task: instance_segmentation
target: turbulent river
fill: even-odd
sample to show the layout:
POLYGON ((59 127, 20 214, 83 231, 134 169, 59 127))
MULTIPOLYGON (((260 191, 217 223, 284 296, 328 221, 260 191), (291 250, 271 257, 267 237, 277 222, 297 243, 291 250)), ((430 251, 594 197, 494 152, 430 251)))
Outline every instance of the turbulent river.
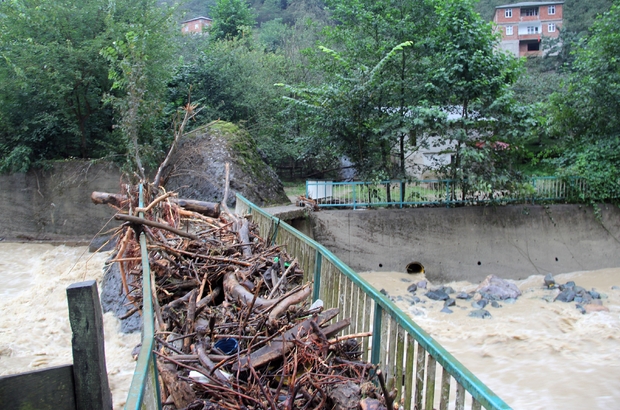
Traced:
MULTIPOLYGON (((492 315, 491 319, 468 318, 472 301, 458 300, 452 314, 440 313, 444 303, 433 301, 423 296, 425 290, 419 289, 416 294, 424 302, 412 306, 407 289, 408 285, 424 279, 423 275, 411 275, 399 273, 365 273, 361 275, 378 289, 384 289, 395 299, 398 306, 497 394, 515 409, 620 409, 620 287, 620 269, 604 269, 555 275, 556 284, 565 283, 571 280, 588 290, 593 288, 602 294, 602 301, 609 311, 580 314, 574 303, 552 302, 557 291, 543 289, 543 275, 537 275, 515 282, 523 293, 513 305, 500 302, 501 308, 485 307, 492 315)), ((466 282, 447 283, 457 292, 474 290, 479 285, 466 282)))
MULTIPOLYGON (((107 253, 89 254, 87 247, 69 247, 38 244, 0 243, 0 376, 72 363, 71 334, 66 296, 66 288, 72 283, 95 279, 100 287, 107 253)), ((119 333, 119 323, 112 313, 105 313, 104 320, 106 362, 115 409, 123 408, 135 366, 130 353, 140 341, 140 333, 126 334, 119 333)))
MULTIPOLYGON (((395 273, 362 273, 363 277, 379 289, 384 288, 414 320, 496 393, 515 409, 620 409, 620 291, 611 287, 620 285, 620 269, 606 269, 595 271, 569 273, 555 276, 557 284, 572 280, 586 289, 594 288, 604 295, 603 303, 610 311, 581 314, 573 303, 551 302, 554 291, 543 289, 543 276, 538 275, 516 282, 523 294, 514 304, 501 303, 501 308, 486 307, 492 315, 491 319, 468 318, 471 301, 458 300, 452 314, 440 313, 443 302, 435 302, 423 296, 423 289, 416 293, 424 302, 412 306, 406 289, 409 284, 423 280, 424 276, 395 273)), ((69 323, 65 289, 72 283, 90 279, 101 281, 106 254, 88 254, 86 247, 71 247, 36 244, 0 243, 0 375, 40 369, 71 362, 71 331, 69 323)), ((104 314, 107 366, 115 408, 123 407, 135 365, 130 352, 140 341, 139 333, 126 335, 118 332, 119 323, 111 313, 104 314)), ((465 282, 446 283, 456 290, 473 290, 478 285, 465 282)))

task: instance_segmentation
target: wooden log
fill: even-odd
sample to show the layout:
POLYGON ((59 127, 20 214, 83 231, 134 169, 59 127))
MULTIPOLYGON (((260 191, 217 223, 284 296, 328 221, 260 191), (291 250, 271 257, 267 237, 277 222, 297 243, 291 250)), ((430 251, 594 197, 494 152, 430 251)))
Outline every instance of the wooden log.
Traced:
POLYGON ((70 285, 66 290, 68 300, 69 316, 72 332, 73 370, 75 385, 76 410, 111 410, 113 406, 111 392, 109 386, 105 358, 102 311, 97 289, 97 283, 93 280, 70 285))
POLYGON ((108 193, 95 191, 91 193, 91 201, 95 204, 107 204, 112 205, 118 208, 123 208, 123 203, 129 199, 126 195, 108 193))
POLYGON ((159 359, 157 363, 160 376, 164 385, 172 398, 176 408, 180 409, 185 408, 196 399, 195 393, 192 390, 187 382, 178 379, 176 369, 174 365, 164 363, 159 359))
POLYGON ((199 213, 209 217, 218 218, 220 214, 220 203, 215 203, 195 200, 187 199, 180 199, 172 199, 171 202, 177 203, 181 207, 187 210, 199 213))
MULTIPOLYGON (((237 302, 241 303, 245 306, 252 302, 255 296, 239 283, 234 272, 229 272, 224 276, 223 287, 226 295, 227 295, 237 302)), ((262 309, 273 305, 279 300, 275 299, 270 300, 259 297, 258 296, 254 302, 254 306, 259 309, 262 309)))
POLYGON ((177 229, 168 225, 148 220, 147 219, 123 214, 116 214, 114 217, 115 219, 129 222, 133 224, 141 224, 169 231, 183 237, 186 237, 191 239, 198 240, 199 239, 197 235, 177 229))
POLYGON ((326 311, 314 318, 307 319, 285 332, 280 339, 275 339, 269 344, 255 351, 248 355, 241 357, 238 363, 232 367, 234 371, 238 368, 243 369, 248 366, 248 361, 254 367, 258 367, 263 365, 282 356, 288 352, 293 345, 293 340, 304 337, 312 332, 313 328, 310 321, 314 321, 319 324, 329 320, 338 314, 338 308, 333 308, 326 311))
POLYGON ((268 317, 268 323, 274 325, 278 317, 284 314, 290 306, 300 303, 307 299, 311 294, 312 290, 309 285, 299 291, 285 298, 274 307, 268 317))

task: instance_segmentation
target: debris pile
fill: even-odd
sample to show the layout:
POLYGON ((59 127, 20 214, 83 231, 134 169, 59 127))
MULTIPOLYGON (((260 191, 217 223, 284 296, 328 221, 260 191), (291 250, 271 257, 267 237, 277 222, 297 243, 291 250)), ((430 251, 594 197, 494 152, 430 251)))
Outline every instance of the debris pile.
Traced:
POLYGON ((338 308, 324 309, 320 300, 310 305, 311 283, 303 283, 303 272, 296 260, 287 253, 285 244, 272 244, 260 237, 252 220, 231 214, 222 201, 223 213, 216 207, 208 206, 201 212, 183 208, 184 202, 168 192, 156 198, 144 209, 137 208, 137 192, 130 191, 110 202, 119 212, 115 218, 125 221, 120 230, 116 260, 120 264, 124 290, 137 310, 142 306, 140 249, 137 239, 142 232, 146 235, 153 288, 156 325, 156 355, 160 377, 163 407, 167 409, 372 409, 393 408, 394 392, 388 392, 380 370, 362 360, 362 339, 370 333, 338 335, 350 325, 350 319, 339 317, 338 308))

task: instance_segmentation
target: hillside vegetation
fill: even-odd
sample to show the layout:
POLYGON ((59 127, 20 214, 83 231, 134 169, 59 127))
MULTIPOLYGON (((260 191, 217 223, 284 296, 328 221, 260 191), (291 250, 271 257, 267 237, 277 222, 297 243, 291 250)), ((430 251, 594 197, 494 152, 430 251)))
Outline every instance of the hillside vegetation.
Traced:
POLYGON ((408 158, 422 150, 436 152, 450 159, 435 164, 435 175, 452 178, 466 190, 481 191, 515 189, 531 173, 577 174, 589 180, 602 200, 612 195, 607 181, 618 181, 620 166, 615 153, 620 151, 620 124, 616 108, 620 102, 619 1, 567 1, 562 45, 553 57, 523 61, 497 51, 497 38, 489 21, 496 3, 489 1, 428 0, 396 3, 383 0, 225 0, 189 1, 178 7, 164 1, 144 0, 138 8, 131 0, 45 0, 38 2, 17 0, 0 3, 0 82, 0 171, 17 172, 65 158, 108 158, 121 163, 130 174, 141 178, 162 160, 185 113, 197 111, 185 130, 191 130, 218 119, 243 126, 256 142, 256 152, 272 166, 304 170, 305 175, 321 176, 346 156, 363 179, 410 178, 413 171, 407 167, 408 158), (203 35, 181 36, 179 22, 189 17, 208 14, 215 25, 203 35))

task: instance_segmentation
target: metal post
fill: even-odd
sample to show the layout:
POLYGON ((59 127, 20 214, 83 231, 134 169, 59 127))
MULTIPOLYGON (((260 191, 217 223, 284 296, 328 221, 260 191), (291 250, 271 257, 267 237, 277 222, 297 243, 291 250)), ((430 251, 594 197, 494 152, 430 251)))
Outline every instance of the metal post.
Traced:
POLYGON ((371 364, 377 364, 380 362, 381 342, 382 311, 382 307, 377 303, 375 302, 374 318, 373 323, 371 355, 371 364))
POLYGON ((315 265, 313 281, 314 281, 313 286, 313 302, 319 299, 320 286, 321 274, 322 256, 321 252, 317 249, 315 259, 315 265))

